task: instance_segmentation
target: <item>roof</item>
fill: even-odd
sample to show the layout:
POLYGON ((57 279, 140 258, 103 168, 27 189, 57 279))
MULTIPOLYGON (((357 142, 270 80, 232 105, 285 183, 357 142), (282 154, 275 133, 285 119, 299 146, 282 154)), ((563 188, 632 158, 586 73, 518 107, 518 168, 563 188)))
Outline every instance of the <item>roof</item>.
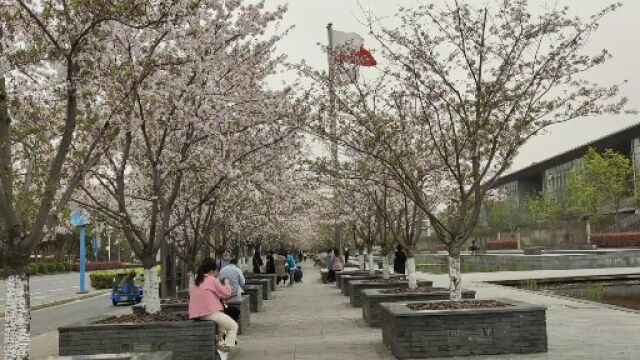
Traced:
POLYGON ((494 186, 500 186, 518 179, 524 179, 539 176, 546 170, 554 166, 560 165, 581 157, 585 155, 587 151, 591 146, 598 150, 602 150, 619 147, 622 144, 629 144, 634 139, 640 137, 640 122, 626 127, 618 131, 601 137, 579 146, 573 148, 552 157, 539 162, 534 162, 529 166, 503 176, 498 179, 494 186))

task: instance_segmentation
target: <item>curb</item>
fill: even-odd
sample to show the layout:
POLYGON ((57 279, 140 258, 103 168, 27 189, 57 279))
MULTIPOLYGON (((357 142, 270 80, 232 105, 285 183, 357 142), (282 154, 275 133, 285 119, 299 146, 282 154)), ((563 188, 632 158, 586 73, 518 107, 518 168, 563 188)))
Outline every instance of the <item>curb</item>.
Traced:
MULTIPOLYGON (((103 295, 109 293, 109 290, 102 290, 98 291, 95 291, 91 293, 87 294, 80 295, 75 297, 63 299, 47 303, 35 305, 31 307, 31 312, 47 308, 65 304, 80 300, 83 300, 103 295)), ((0 319, 4 319, 5 315, 5 311, 0 311, 0 319)))

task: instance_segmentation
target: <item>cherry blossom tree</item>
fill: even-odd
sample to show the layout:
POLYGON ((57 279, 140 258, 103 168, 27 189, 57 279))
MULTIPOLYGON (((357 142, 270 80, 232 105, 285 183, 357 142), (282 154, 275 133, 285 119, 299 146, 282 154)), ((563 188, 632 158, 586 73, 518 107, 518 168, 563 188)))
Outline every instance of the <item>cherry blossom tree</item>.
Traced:
POLYGON ((13 1, 5 0, 0 3, 0 212, 3 220, 0 228, 7 295, 4 350, 6 359, 28 359, 30 316, 27 265, 33 251, 56 226, 74 190, 82 180, 85 172, 95 164, 104 153, 104 141, 111 134, 110 117, 123 109, 115 107, 107 111, 93 105, 110 100, 120 102, 125 99, 108 99, 90 85, 99 75, 95 72, 94 59, 105 51, 109 23, 120 23, 127 27, 143 28, 163 19, 163 14, 146 12, 147 1, 40 2, 21 0, 13 1))
MULTIPOLYGON (((485 196, 512 162, 520 147, 529 139, 550 125, 587 116, 621 112, 627 99, 618 98, 618 85, 604 86, 586 80, 584 75, 602 65, 611 55, 605 50, 590 56, 584 47, 604 16, 620 6, 615 3, 586 20, 570 16, 567 8, 548 10, 539 15, 532 15, 527 1, 498 1, 478 9, 463 1, 448 2, 443 8, 427 5, 400 9, 397 18, 401 19, 401 26, 387 26, 370 15, 371 34, 378 40, 388 65, 375 82, 363 82, 336 90, 339 107, 350 116, 343 124, 344 131, 334 139, 342 145, 364 153, 382 163, 399 188, 418 206, 433 228, 436 235, 448 247, 451 300, 459 301, 461 297, 460 249, 475 230, 485 196), (376 144, 375 148, 361 146, 362 142, 376 144)), ((319 131, 324 137, 331 134, 327 131, 319 131)), ((408 271, 412 271, 413 264, 408 262, 408 271)))
POLYGON ((165 29, 125 33, 117 37, 115 46, 123 65, 135 72, 146 72, 150 66, 157 69, 136 88, 130 112, 119 118, 119 132, 102 163, 91 171, 91 184, 82 187, 83 195, 75 201, 100 212, 118 225, 133 250, 142 261, 145 269, 145 308, 148 313, 159 313, 158 283, 156 255, 161 245, 168 242, 167 236, 213 199, 216 194, 227 182, 242 176, 245 164, 265 162, 262 158, 284 144, 284 140, 301 130, 299 109, 291 99, 292 91, 285 89, 280 91, 264 90, 264 79, 279 70, 285 58, 275 55, 275 46, 282 34, 266 37, 262 35, 267 27, 279 21, 287 9, 280 7, 273 11, 265 11, 263 3, 244 5, 240 2, 214 2, 187 4, 176 12, 181 15, 165 29), (197 177, 206 178, 197 201, 183 210, 183 217, 175 217, 181 192, 197 177), (159 48, 162 55, 150 61, 141 60, 150 47, 159 48))

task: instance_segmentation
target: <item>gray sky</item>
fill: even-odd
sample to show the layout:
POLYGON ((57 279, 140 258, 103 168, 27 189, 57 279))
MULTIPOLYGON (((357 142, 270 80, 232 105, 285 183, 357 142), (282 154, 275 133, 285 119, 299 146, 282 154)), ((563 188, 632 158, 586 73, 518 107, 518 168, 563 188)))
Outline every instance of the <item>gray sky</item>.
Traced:
MULTIPOLYGON (((332 22, 336 30, 356 32, 365 37, 365 46, 375 51, 377 43, 368 37, 366 27, 361 23, 362 15, 359 3, 364 7, 373 11, 377 16, 388 17, 391 22, 399 4, 408 7, 421 2, 417 0, 315 0, 267 0, 268 5, 289 3, 289 10, 283 24, 296 26, 282 42, 279 49, 293 61, 305 60, 309 64, 318 68, 327 68, 326 59, 317 43, 327 43, 326 23, 332 22)), ((623 7, 605 18, 599 30, 592 39, 590 46, 594 51, 606 48, 612 53, 613 59, 589 76, 589 80, 594 80, 604 84, 613 84, 628 80, 622 89, 622 94, 628 97, 631 108, 640 110, 640 49, 639 43, 640 33, 640 0, 623 0, 623 7)), ((640 115, 627 116, 579 119, 551 128, 544 134, 533 139, 523 147, 513 166, 513 170, 526 166, 534 161, 539 161, 640 121, 640 115)), ((547 4, 566 5, 570 7, 570 12, 578 16, 587 17, 611 3, 611 0, 528 0, 533 13, 547 4)), ((470 0, 480 5, 486 4, 488 0, 470 0)))

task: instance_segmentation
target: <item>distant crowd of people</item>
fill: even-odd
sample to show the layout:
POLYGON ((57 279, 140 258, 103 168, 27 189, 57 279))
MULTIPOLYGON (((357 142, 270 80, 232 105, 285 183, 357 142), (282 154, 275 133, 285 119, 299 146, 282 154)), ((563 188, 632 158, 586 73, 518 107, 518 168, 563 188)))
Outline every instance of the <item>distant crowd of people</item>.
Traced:
MULTIPOLYGON (((336 280, 336 271, 342 271, 349 260, 350 254, 348 249, 345 249, 344 256, 340 254, 339 248, 334 248, 332 249, 328 249, 325 254, 321 255, 321 254, 316 255, 316 265, 326 268, 328 271, 328 275, 327 279, 332 282, 336 280)), ((394 258, 393 269, 395 274, 405 274, 406 270, 406 262, 407 258, 406 253, 402 245, 397 245, 394 258)), ((370 254, 364 254, 365 258, 370 254)))

